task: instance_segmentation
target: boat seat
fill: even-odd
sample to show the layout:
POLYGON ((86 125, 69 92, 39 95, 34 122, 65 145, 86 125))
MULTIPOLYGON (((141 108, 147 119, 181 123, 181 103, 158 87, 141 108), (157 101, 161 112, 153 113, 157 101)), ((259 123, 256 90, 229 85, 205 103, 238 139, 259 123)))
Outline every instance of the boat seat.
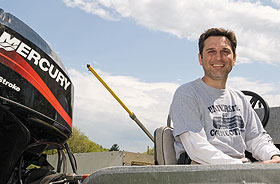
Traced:
POLYGON ((174 138, 172 133, 173 129, 171 127, 163 126, 161 127, 156 129, 154 134, 155 142, 155 148, 154 146, 155 152, 155 165, 176 165, 177 163, 175 151, 173 143, 174 143, 174 138))
POLYGON ((176 155, 174 147, 174 143, 173 128, 170 126, 171 122, 170 116, 169 117, 168 115, 167 126, 163 126, 159 128, 157 128, 154 132, 154 149, 155 165, 177 165, 176 155))

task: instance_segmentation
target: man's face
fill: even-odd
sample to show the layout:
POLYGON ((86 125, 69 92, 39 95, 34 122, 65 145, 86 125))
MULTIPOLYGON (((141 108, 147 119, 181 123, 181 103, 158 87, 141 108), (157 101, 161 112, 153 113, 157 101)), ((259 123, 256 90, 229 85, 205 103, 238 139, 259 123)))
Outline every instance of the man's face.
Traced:
POLYGON ((202 65, 204 70, 205 76, 204 74, 204 79, 213 81, 220 80, 226 81, 227 79, 228 74, 231 70, 234 64, 236 59, 236 55, 234 56, 231 46, 230 42, 226 37, 222 36, 210 36, 205 40, 204 44, 203 53, 202 51, 203 56, 202 57, 199 53, 199 59, 200 65, 202 65))

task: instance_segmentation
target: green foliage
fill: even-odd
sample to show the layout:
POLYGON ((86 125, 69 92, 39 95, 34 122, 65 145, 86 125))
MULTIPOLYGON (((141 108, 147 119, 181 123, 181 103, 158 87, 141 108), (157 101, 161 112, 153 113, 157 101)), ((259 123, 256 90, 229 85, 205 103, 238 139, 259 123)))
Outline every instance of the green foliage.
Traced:
POLYGON ((72 153, 77 153, 94 152, 100 152, 109 151, 109 149, 104 148, 100 145, 97 144, 93 142, 79 130, 75 128, 73 128, 72 131, 72 136, 67 142, 69 146, 72 153))
POLYGON ((154 155, 154 148, 150 149, 148 149, 146 153, 145 151, 143 154, 150 155, 154 155))
POLYGON ((45 154, 49 155, 53 155, 57 153, 57 150, 55 149, 51 149, 53 150, 49 150, 42 152, 45 154))
MULTIPOLYGON (((72 132, 72 136, 67 142, 72 153, 78 153, 95 152, 99 152, 110 151, 108 150, 110 149, 104 148, 100 145, 97 144, 92 141, 86 136, 78 129, 74 127, 73 126, 72 132)), ((49 155, 56 154, 57 152, 57 150, 47 150, 49 151, 45 151, 44 153, 49 155)))
POLYGON ((109 151, 120 151, 120 149, 118 145, 117 144, 113 144, 111 148, 110 147, 109 151))

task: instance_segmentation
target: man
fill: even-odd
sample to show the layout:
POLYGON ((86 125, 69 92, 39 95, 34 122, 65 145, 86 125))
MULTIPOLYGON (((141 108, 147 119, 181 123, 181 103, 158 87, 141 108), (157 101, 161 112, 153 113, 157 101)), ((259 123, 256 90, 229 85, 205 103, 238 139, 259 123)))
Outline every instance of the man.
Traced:
POLYGON ((201 35, 199 41, 199 50, 198 59, 204 70, 204 76, 200 79, 185 84, 176 89, 170 109, 170 114, 174 127, 174 132, 175 141, 174 145, 177 159, 179 159, 180 155, 186 151, 190 158, 194 161, 201 164, 243 164, 246 150, 251 152, 254 158, 265 163, 280 163, 280 152, 273 144, 271 138, 264 129, 259 118, 246 99, 244 94, 240 91, 227 87, 226 84, 228 76, 234 65, 236 60, 236 49, 237 41, 234 33, 230 31, 220 28, 211 28, 201 35))

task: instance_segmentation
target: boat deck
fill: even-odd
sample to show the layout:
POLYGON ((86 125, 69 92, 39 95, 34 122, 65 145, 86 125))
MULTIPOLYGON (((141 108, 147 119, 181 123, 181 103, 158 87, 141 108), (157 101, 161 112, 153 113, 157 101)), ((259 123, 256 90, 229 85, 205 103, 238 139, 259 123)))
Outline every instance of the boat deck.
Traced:
POLYGON ((213 183, 235 184, 262 183, 280 183, 280 164, 262 164, 254 163, 252 164, 228 165, 179 165, 157 166, 135 166, 111 167, 99 170, 88 177, 82 184, 109 184, 113 183, 130 184, 177 184, 188 183, 192 184, 213 183))

